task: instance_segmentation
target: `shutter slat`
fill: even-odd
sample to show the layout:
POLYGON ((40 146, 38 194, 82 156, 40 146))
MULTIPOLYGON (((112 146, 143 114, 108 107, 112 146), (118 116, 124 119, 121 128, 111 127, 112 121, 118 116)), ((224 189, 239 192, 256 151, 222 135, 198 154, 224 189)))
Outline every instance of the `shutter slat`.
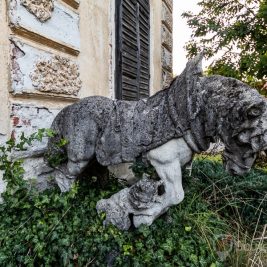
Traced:
POLYGON ((142 16, 146 18, 149 18, 149 14, 147 10, 141 5, 140 8, 140 16, 142 16))
POLYGON ((148 51, 145 53, 142 52, 140 56, 140 60, 142 64, 143 63, 149 65, 149 53, 148 52, 150 51, 148 51))
POLYGON ((125 65, 129 65, 137 69, 137 65, 135 61, 134 61, 130 58, 123 57, 122 61, 122 65, 123 63, 125 67, 125 65))
POLYGON ((147 74, 143 74, 141 73, 140 77, 144 79, 148 80, 149 83, 149 75, 147 74))
POLYGON ((141 68, 147 71, 148 69, 149 71, 149 66, 146 64, 142 64, 141 68))
POLYGON ((124 13, 130 13, 135 19, 136 17, 136 10, 133 5, 129 2, 127 1, 123 1, 123 7, 122 11, 124 16, 124 13))
POLYGON ((142 16, 139 17, 140 21, 141 26, 142 24, 143 29, 147 31, 148 33, 149 31, 149 25, 148 27, 149 21, 148 20, 144 20, 142 16))
POLYGON ((131 68, 127 67, 129 68, 123 68, 123 69, 122 73, 126 75, 126 76, 130 78, 135 79, 137 71, 138 70, 133 69, 135 68, 131 68))
POLYGON ((125 76, 123 76, 122 81, 123 83, 128 84, 134 86, 138 87, 137 86, 137 81, 135 79, 131 79, 125 76))
POLYGON ((137 89, 131 86, 132 85, 125 84, 125 90, 132 93, 133 94, 137 94, 137 89))
POLYGON ((147 98, 149 95, 149 81, 150 77, 149 70, 149 66, 150 56, 149 58, 150 23, 149 12, 150 14, 149 0, 117 0, 120 4, 117 5, 117 22, 120 27, 118 28, 120 33, 117 36, 117 54, 121 57, 116 59, 119 65, 117 68, 118 74, 117 72, 118 86, 118 90, 120 90, 119 97, 125 100, 136 100, 139 98, 147 98))
POLYGON ((127 58, 127 54, 128 54, 132 55, 134 57, 138 56, 137 55, 137 51, 131 46, 125 43, 124 42, 122 46, 123 50, 123 53, 127 58), (125 53, 126 53, 127 53, 126 55, 125 53))
POLYGON ((143 39, 149 41, 149 32, 145 29, 141 27, 140 28, 140 33, 142 33, 142 36, 141 41, 143 39))
POLYGON ((149 43, 149 41, 147 37, 147 34, 144 34, 141 30, 140 32, 140 36, 141 38, 139 39, 143 40, 141 41, 148 45, 149 43))
POLYGON ((149 2, 144 0, 140 0, 138 1, 139 3, 144 9, 149 11, 149 2))
POLYGON ((132 25, 136 24, 136 16, 133 16, 131 13, 125 12, 123 18, 122 19, 123 21, 127 21, 127 22, 132 24, 132 25))
POLYGON ((138 62, 135 61, 137 61, 136 56, 136 54, 132 55, 132 54, 126 51, 125 50, 122 54, 123 58, 122 57, 122 62, 124 62, 124 59, 132 60, 133 62, 133 64, 138 62))
MULTIPOLYGON (((131 63, 133 62, 127 62, 125 59, 122 63, 123 69, 126 68, 127 69, 131 69, 133 71, 137 72, 137 70, 136 66, 131 63)), ((141 74, 144 75, 146 74, 141 74)))
POLYGON ((123 21, 122 23, 123 31, 127 33, 128 32, 132 34, 133 36, 137 36, 137 32, 135 28, 131 25, 128 23, 123 21))
POLYGON ((131 36, 128 32, 123 31, 124 36, 124 40, 123 38, 122 43, 126 43, 126 44, 128 43, 132 45, 134 47, 138 48, 137 46, 136 39, 131 36))

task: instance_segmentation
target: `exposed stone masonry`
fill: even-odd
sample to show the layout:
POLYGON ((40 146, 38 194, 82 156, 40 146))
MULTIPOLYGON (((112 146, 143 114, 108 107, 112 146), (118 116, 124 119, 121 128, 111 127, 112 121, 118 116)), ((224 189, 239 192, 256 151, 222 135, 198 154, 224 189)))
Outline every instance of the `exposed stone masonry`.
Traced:
POLYGON ((163 88, 168 87, 173 78, 172 71, 172 30, 173 26, 172 13, 172 9, 173 1, 171 0, 163 0, 162 3, 162 25, 161 30, 162 50, 161 54, 162 68, 162 82, 163 88))

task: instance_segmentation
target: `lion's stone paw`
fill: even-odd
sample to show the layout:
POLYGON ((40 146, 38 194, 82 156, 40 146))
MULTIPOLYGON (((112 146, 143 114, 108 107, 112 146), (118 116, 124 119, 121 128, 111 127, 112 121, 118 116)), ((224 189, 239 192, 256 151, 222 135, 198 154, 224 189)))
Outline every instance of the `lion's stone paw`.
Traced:
POLYGON ((105 212, 106 216, 106 218, 103 225, 107 225, 112 224, 119 228, 121 230, 128 230, 131 226, 131 221, 128 214, 127 210, 124 210, 118 205, 109 199, 104 199, 97 202, 96 208, 99 213, 101 212, 105 212))
POLYGON ((144 215, 135 215, 133 218, 133 223, 136 228, 140 227, 142 224, 145 225, 150 226, 153 222, 155 218, 154 216, 144 215))

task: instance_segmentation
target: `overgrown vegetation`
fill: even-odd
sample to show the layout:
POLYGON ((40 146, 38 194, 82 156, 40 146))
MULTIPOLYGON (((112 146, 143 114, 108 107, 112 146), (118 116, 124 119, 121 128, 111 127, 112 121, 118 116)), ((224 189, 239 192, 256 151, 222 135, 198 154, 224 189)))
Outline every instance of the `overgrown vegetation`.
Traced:
POLYGON ((227 238, 227 242, 233 243, 233 249, 229 256, 227 261, 225 262, 226 266, 266 266, 267 260, 267 244, 266 239, 267 233, 266 229, 267 219, 267 175, 266 170, 260 169, 254 169, 246 175, 239 177, 235 177, 231 176, 225 172, 217 155, 215 161, 211 160, 215 157, 204 155, 195 161, 195 165, 193 168, 190 189, 191 190, 200 192, 202 198, 209 204, 209 208, 215 211, 223 220, 229 224, 230 229, 227 238))
POLYGON ((183 14, 183 17, 187 19, 187 23, 192 30, 191 40, 186 45, 186 49, 190 58, 203 50, 207 58, 215 57, 208 70, 209 74, 218 74, 230 77, 234 77, 250 84, 250 85, 259 89, 263 89, 267 81, 267 0, 201 0, 197 2, 201 9, 198 13, 194 14, 190 11, 183 14))
MULTIPOLYGON (((264 258, 264 246, 260 240, 251 241, 253 237, 259 237, 263 231, 267 208, 266 204, 267 174, 260 170, 255 170, 243 177, 233 178, 224 172, 221 163, 205 159, 197 159, 193 164, 192 172, 184 171, 184 183, 186 194, 185 200, 179 205, 171 209, 150 227, 145 226, 126 232, 122 232, 112 226, 103 227, 104 214, 97 214, 95 207, 99 199, 108 197, 122 187, 112 176, 110 182, 104 189, 99 187, 96 177, 86 177, 75 184, 71 191, 63 194, 57 189, 49 190, 39 193, 23 179, 23 169, 20 161, 10 159, 10 154, 13 149, 23 149, 25 145, 47 133, 43 131, 28 138, 23 137, 23 144, 16 145, 13 141, 9 141, 6 147, 0 147, 0 167, 4 172, 4 178, 7 183, 7 190, 2 196, 4 201, 0 206, 0 266, 207 266, 211 267, 226 266, 264 266, 259 264, 264 258), (249 260, 253 259, 259 265, 252 265, 249 260)), ((153 170, 143 166, 140 162, 132 168, 140 175, 145 171, 152 174, 153 170)))

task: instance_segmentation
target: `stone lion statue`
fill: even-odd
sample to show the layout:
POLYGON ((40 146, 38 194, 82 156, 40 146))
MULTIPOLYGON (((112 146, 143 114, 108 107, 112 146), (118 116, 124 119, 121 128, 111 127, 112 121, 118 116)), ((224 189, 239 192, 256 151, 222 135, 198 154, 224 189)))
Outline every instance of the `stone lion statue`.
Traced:
POLYGON ((144 177, 133 185, 120 191, 109 198, 100 200, 97 204, 97 210, 106 212, 106 223, 111 223, 126 231, 133 223, 136 228, 143 224, 150 225, 159 216, 165 212, 171 206, 180 203, 184 197, 182 182, 181 167, 190 162, 194 154, 209 149, 210 143, 219 138, 224 143, 225 149, 223 155, 225 170, 234 175, 242 175, 249 171, 253 164, 258 151, 266 149, 267 112, 265 99, 255 90, 238 80, 217 75, 204 77, 201 66, 202 56, 200 55, 188 62, 182 74, 174 79, 170 86, 145 100, 133 101, 127 101, 113 100, 99 96, 89 97, 65 108, 58 114, 51 127, 57 134, 49 140, 47 158, 59 153, 65 155, 66 160, 55 169, 55 177, 61 191, 67 191, 78 176, 94 158, 103 166, 134 161, 139 155, 144 155, 154 167, 161 180, 157 181, 144 177), (62 137, 69 141, 59 149, 56 145, 62 137))

